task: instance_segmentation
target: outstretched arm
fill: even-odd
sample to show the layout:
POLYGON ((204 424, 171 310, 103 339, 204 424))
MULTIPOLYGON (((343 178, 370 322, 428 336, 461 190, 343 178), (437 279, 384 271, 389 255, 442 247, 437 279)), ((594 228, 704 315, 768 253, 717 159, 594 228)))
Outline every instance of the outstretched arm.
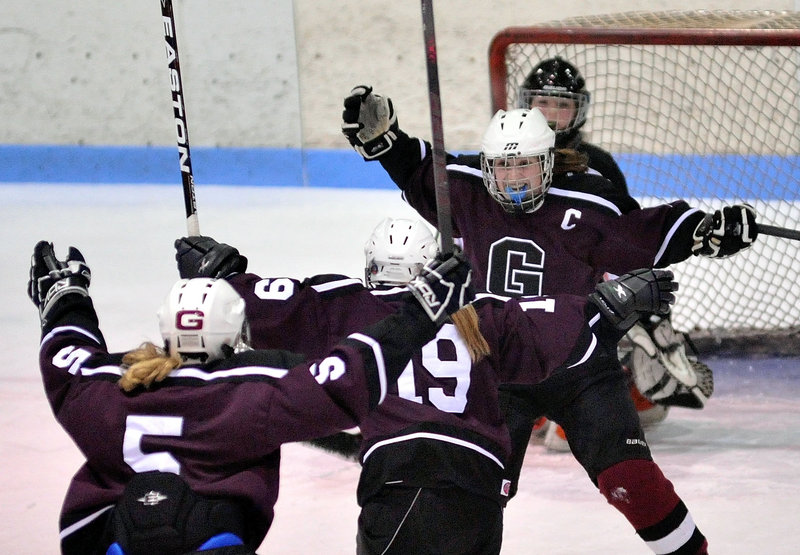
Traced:
POLYGON ((693 254, 716 258, 726 258, 752 246, 758 235, 758 228, 756 224, 756 212, 750 205, 742 204, 729 206, 706 215, 696 227, 693 235, 694 243, 692 250, 693 254))
POLYGON ((674 292, 678 290, 678 284, 673 281, 673 272, 666 270, 639 269, 614 279, 602 282, 596 286, 595 291, 589 295, 590 301, 595 304, 608 322, 620 331, 625 332, 644 315, 649 314, 667 315, 670 311, 670 306, 675 300, 674 292))
POLYGON ((406 195, 406 200, 426 218, 432 225, 436 225, 434 184, 431 163, 430 144, 416 138, 410 137, 399 128, 397 116, 390 98, 375 94, 370 86, 360 85, 353 88, 348 96, 344 100, 344 108, 342 116, 342 132, 356 151, 367 161, 378 160, 394 182, 406 195))

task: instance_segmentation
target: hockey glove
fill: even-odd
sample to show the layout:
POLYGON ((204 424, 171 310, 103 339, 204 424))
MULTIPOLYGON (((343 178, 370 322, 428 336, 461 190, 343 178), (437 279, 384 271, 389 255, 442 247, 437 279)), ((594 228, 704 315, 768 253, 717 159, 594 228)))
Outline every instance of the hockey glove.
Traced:
POLYGON ((471 285, 472 270, 460 251, 445 258, 436 258, 428 262, 419 274, 407 286, 424 310, 430 319, 438 325, 442 325, 446 321, 448 316, 458 311, 475 298, 474 289, 471 285))
POLYGON ((91 279, 91 272, 83 256, 77 248, 69 247, 68 255, 64 261, 60 261, 56 258, 52 242, 41 241, 36 244, 31 260, 31 265, 28 286, 28 295, 39 310, 42 326, 46 323, 47 316, 57 301, 69 294, 78 294, 82 296, 88 296, 88 289, 91 279))
POLYGON ((217 242, 213 238, 205 236, 182 237, 175 241, 176 257, 180 278, 189 279, 198 277, 219 278, 225 278, 233 274, 246 271, 248 259, 240 254, 237 249, 226 244, 217 242))
POLYGON ((366 160, 372 160, 386 153, 393 147, 398 135, 398 126, 396 114, 390 99, 372 93, 372 87, 361 85, 352 89, 349 96, 344 99, 344 106, 342 128, 342 132, 357 152, 366 160))
POLYGON ((716 258, 725 258, 751 246, 758 234, 756 222, 756 212, 750 205, 741 204, 726 207, 711 214, 707 214, 696 227, 693 234, 694 243, 692 249, 692 254, 716 258))
POLYGON ((609 322, 619 330, 626 331, 644 314, 653 313, 660 315, 664 315, 670 312, 670 304, 675 302, 674 292, 678 290, 678 284, 673 281, 673 272, 666 270, 660 270, 640 269, 611 280, 598 284, 589 298, 599 309, 609 322))

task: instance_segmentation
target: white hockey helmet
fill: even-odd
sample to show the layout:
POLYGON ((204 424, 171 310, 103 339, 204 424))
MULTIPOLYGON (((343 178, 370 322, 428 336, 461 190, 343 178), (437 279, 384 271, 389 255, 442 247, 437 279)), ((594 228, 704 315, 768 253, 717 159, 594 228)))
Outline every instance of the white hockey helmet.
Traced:
POLYGON ((376 226, 364 247, 366 260, 365 281, 369 288, 404 285, 420 273, 424 265, 438 254, 439 248, 436 240, 426 224, 416 220, 386 218, 376 226))
POLYGON ((481 147, 481 166, 484 184, 491 196, 509 212, 533 212, 541 206, 552 181, 555 135, 543 114, 537 109, 514 109, 509 111, 499 110, 493 117, 483 137, 481 147))
POLYGON ((245 302, 229 283, 221 279, 195 278, 193 279, 182 279, 175 283, 158 312, 159 328, 167 350, 173 355, 178 355, 186 362, 198 362, 202 363, 224 358, 223 345, 235 350, 245 338, 246 323, 245 310, 245 302))

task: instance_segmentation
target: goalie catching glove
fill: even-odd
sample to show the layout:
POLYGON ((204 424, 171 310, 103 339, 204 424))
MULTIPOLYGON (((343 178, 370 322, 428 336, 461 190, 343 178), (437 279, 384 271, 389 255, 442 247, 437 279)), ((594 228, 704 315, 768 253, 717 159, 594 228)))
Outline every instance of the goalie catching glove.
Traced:
POLYGON ((390 99, 372 93, 372 87, 361 85, 352 89, 349 95, 344 101, 342 132, 354 148, 366 160, 372 160, 388 152, 392 147, 398 136, 398 126, 396 114, 390 99))
POLYGON ((91 279, 91 272, 81 252, 76 247, 69 247, 68 254, 65 260, 61 261, 56 258, 52 242, 41 241, 35 245, 31 263, 28 286, 28 295, 39 310, 42 327, 46 324, 48 315, 58 300, 69 294, 78 294, 82 296, 88 296, 88 289, 91 279))
POLYGON ((472 270, 460 251, 445 258, 438 257, 429 261, 422 270, 407 286, 432 321, 438 325, 442 325, 446 321, 448 316, 456 312, 475 299, 474 289, 471 285, 472 270))
POLYGON ((678 290, 678 284, 673 281, 673 273, 668 270, 662 270, 640 269, 611 280, 598 284, 589 298, 600 310, 603 315, 619 330, 626 331, 644 314, 652 314, 665 315, 670 312, 670 304, 675 302, 674 292, 678 290))
POLYGON ((750 247, 757 237, 756 212, 750 205, 742 204, 729 206, 706 215, 695 228, 693 235, 694 243, 692 247, 692 254, 714 258, 724 258, 750 247))
POLYGON ((179 273, 182 279, 190 279, 199 277, 218 278, 225 278, 236 273, 241 273, 246 271, 248 261, 246 257, 242 256, 236 248, 223 243, 219 243, 211 237, 203 236, 193 236, 177 239, 174 244, 179 273))

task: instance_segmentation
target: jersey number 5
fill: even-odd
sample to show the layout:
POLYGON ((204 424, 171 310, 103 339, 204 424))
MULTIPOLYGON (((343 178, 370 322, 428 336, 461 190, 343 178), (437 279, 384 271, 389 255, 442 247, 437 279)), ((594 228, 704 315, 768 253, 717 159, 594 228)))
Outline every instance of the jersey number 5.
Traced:
POLYGON ((123 453, 124 461, 137 473, 157 470, 164 472, 180 473, 180 464, 169 452, 165 451, 146 453, 142 452, 142 441, 145 435, 162 436, 181 436, 183 427, 183 417, 163 416, 129 415, 126 420, 126 428, 123 440, 123 453))

